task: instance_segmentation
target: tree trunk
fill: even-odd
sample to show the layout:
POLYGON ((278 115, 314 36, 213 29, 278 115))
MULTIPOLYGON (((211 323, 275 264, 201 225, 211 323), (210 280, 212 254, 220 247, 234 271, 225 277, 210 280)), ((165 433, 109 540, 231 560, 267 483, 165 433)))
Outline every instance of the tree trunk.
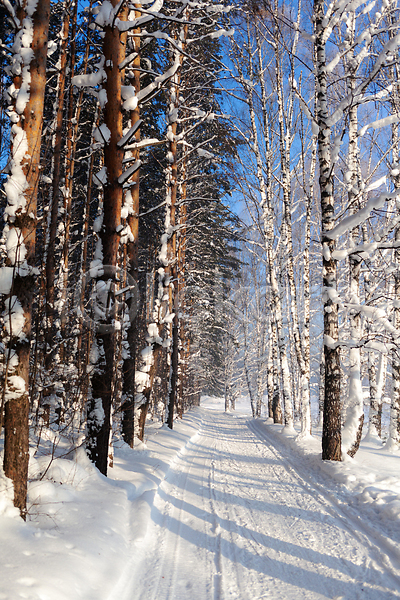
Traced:
MULTIPOLYGON (((361 438, 364 419, 362 386, 361 381, 361 352, 359 347, 354 347, 349 349, 349 393, 345 424, 342 433, 343 450, 353 457, 357 452, 361 438)), ((360 207, 359 195, 361 179, 359 175, 358 136, 358 107, 355 105, 350 107, 349 114, 349 126, 348 131, 349 139, 348 162, 348 171, 346 175, 349 185, 348 197, 350 208, 350 214, 355 214, 360 207)), ((350 280, 349 284, 350 296, 350 303, 357 306, 350 310, 350 339, 356 343, 361 340, 361 319, 360 312, 357 307, 360 303, 360 295, 359 282, 361 266, 361 256, 352 253, 349 257, 349 264, 350 280)), ((356 84, 356 67, 354 63, 354 54, 352 49, 349 53, 349 74, 348 91, 353 97, 356 84)), ((347 23, 347 33, 346 37, 349 43, 353 43, 355 27, 355 16, 353 12, 347 23)), ((351 233, 351 243, 355 247, 359 240, 359 228, 357 227, 351 233)))
POLYGON ((12 140, 12 159, 11 174, 5 186, 8 204, 5 211, 9 228, 7 234, 8 264, 12 266, 14 275, 9 297, 6 303, 8 314, 5 325, 8 340, 7 357, 4 391, 6 403, 5 412, 4 472, 14 483, 14 505, 20 509, 21 515, 25 518, 26 506, 29 439, 28 419, 29 407, 29 367, 32 307, 35 290, 35 242, 37 197, 40 174, 40 156, 46 74, 47 47, 50 11, 50 0, 43 0, 37 4, 32 16, 28 16, 25 5, 17 11, 22 35, 21 46, 32 49, 32 53, 25 51, 22 56, 22 74, 14 77, 14 84, 18 93, 15 99, 11 132, 12 140), (29 98, 25 105, 25 93, 29 91, 29 98), (21 176, 26 181, 21 185, 21 176))
MULTIPOLYGON (((133 448, 135 431, 135 376, 138 328, 137 315, 132 306, 132 302, 139 302, 137 297, 132 296, 128 302, 128 309, 134 316, 130 320, 127 332, 127 338, 129 355, 123 362, 123 404, 127 408, 123 410, 122 425, 122 434, 125 442, 133 448)), ((139 222, 140 200, 140 168, 138 168, 130 179, 130 188, 128 192, 129 199, 127 203, 127 224, 131 236, 127 243, 128 272, 137 288, 139 284, 139 222)), ((131 38, 132 50, 136 55, 131 66, 132 76, 131 76, 136 96, 140 90, 140 39, 139 34, 141 29, 135 29, 131 38)), ((140 120, 140 108, 139 104, 130 114, 130 127, 136 126, 140 120)), ((144 426, 147 409, 141 408, 139 422, 139 430, 144 432, 144 426)), ((140 160, 140 152, 138 148, 133 148, 130 159, 133 163, 140 160)), ((140 141, 140 127, 137 127, 134 138, 136 143, 140 141)), ((135 10, 135 18, 139 17, 141 13, 135 10)))
MULTIPOLYGON (((102 261, 98 271, 98 283, 104 282, 112 305, 115 299, 112 289, 116 282, 117 276, 116 272, 121 225, 121 212, 123 196, 123 184, 122 180, 124 151, 119 143, 122 138, 122 103, 121 98, 123 74, 119 66, 125 58, 126 33, 121 33, 116 26, 106 25, 103 41, 103 52, 105 59, 106 80, 104 84, 107 100, 104 109, 104 122, 109 131, 109 138, 104 147, 104 165, 107 171, 107 179, 103 189, 104 217, 99 236, 101 241, 102 261)), ((98 326, 95 343, 100 355, 100 360, 96 366, 92 380, 92 398, 88 413, 87 449, 89 457, 103 474, 107 474, 108 451, 111 428, 111 411, 115 379, 115 369, 116 332, 112 323, 106 322, 104 327, 98 326)), ((118 15, 120 20, 126 20, 128 9, 122 5, 118 15)), ((116 0, 112 0, 112 4, 114 8, 120 3, 116 0)))
POLYGON ((317 90, 317 123, 319 128, 318 137, 319 180, 321 203, 322 226, 323 284, 324 328, 325 381, 324 390, 324 404, 322 446, 322 459, 340 461, 341 457, 340 381, 340 351, 338 343, 338 305, 333 301, 337 287, 336 279, 337 271, 336 261, 332 259, 331 254, 335 247, 335 242, 329 238, 329 232, 332 228, 334 223, 334 204, 332 171, 331 166, 330 141, 331 130, 328 124, 326 59, 325 48, 324 0, 314 0, 314 16, 317 90))
MULTIPOLYGON (((79 123, 79 115, 83 97, 83 90, 81 91, 76 108, 76 113, 74 116, 74 98, 73 87, 71 80, 74 75, 76 60, 76 41, 78 0, 76 0, 74 6, 74 10, 72 18, 71 37, 69 52, 69 64, 70 84, 68 98, 65 168, 65 180, 63 204, 63 213, 64 221, 62 251, 62 267, 60 271, 60 277, 61 297, 60 301, 61 341, 60 355, 62 364, 66 362, 67 350, 66 341, 68 337, 67 333, 68 317, 68 289, 69 271, 70 233, 73 187, 74 183, 73 179, 75 163, 75 155, 76 145, 79 123), (76 123, 72 126, 74 120, 76 123)), ((86 47, 84 65, 84 69, 86 72, 88 62, 89 38, 86 47)))
POLYGON ((46 258, 46 324, 45 347, 45 369, 50 368, 54 351, 54 327, 55 293, 56 249, 56 241, 59 210, 59 201, 61 182, 61 164, 63 140, 63 125, 64 107, 68 54, 67 50, 69 41, 70 9, 70 2, 64 2, 64 16, 60 54, 60 65, 58 79, 57 109, 56 113, 53 154, 52 189, 50 219, 48 230, 48 240, 46 258))
POLYGON ((282 225, 282 240, 285 250, 286 269, 290 293, 290 309, 293 325, 294 346, 301 379, 301 407, 304 407, 305 429, 300 432, 304 435, 310 434, 311 428, 309 408, 310 404, 307 372, 299 324, 297 294, 294 271, 293 242, 292 235, 290 173, 289 161, 290 157, 290 141, 291 133, 288 129, 291 124, 291 114, 285 116, 283 101, 282 71, 278 40, 278 32, 275 30, 276 89, 277 87, 279 128, 279 140, 281 160, 281 171, 284 214, 282 225))
MULTIPOLYGON (((394 251, 394 263, 396 266, 394 273, 394 293, 393 324, 396 329, 396 334, 394 341, 392 355, 392 371, 393 389, 390 413, 390 438, 395 444, 400 442, 400 359, 398 343, 398 335, 400 331, 400 251, 397 247, 394 251)), ((396 115, 399 111, 400 105, 397 62, 393 69, 392 75, 394 86, 392 105, 392 113, 396 115)), ((399 129, 397 123, 392 126, 392 143, 393 145, 392 158, 394 164, 398 164, 399 158, 399 129)), ((395 174, 393 183, 396 190, 400 188, 400 176, 395 174)), ((400 242, 400 226, 395 229, 395 241, 400 242)), ((389 33, 391 38, 394 33, 389 33)))
MULTIPOLYGON (((166 419, 169 428, 173 429, 173 421, 174 411, 177 401, 177 394, 179 359, 179 324, 178 270, 177 233, 176 229, 177 221, 176 207, 178 187, 178 149, 176 137, 177 133, 177 115, 181 101, 180 93, 181 72, 184 56, 180 51, 179 61, 180 67, 171 79, 169 114, 168 116, 169 122, 167 136, 169 140, 169 157, 170 164, 168 168, 167 183, 167 202, 170 207, 170 235, 168 241, 168 263, 165 270, 169 276, 169 312, 174 314, 171 329, 171 344, 169 389, 166 419)), ((180 49, 184 51, 189 26, 184 25, 174 32, 174 36, 180 49)), ((184 14, 187 19, 187 9, 184 14)))

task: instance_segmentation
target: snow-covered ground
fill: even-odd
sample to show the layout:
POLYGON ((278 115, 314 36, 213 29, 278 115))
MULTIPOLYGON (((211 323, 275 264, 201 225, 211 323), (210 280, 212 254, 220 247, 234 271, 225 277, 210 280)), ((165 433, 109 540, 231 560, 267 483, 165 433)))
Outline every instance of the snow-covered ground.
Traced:
POLYGON ((132 450, 122 443, 116 444, 114 465, 108 479, 99 474, 80 449, 73 457, 51 460, 47 455, 32 459, 29 495, 29 520, 24 524, 11 504, 8 481, 0 477, 0 600, 165 600, 206 600, 317 599, 375 600, 400 598, 400 453, 390 453, 375 441, 364 442, 356 457, 339 464, 321 463, 318 436, 298 442, 293 435, 281 435, 282 427, 250 418, 248 403, 240 403, 235 413, 224 414, 222 400, 205 397, 201 405, 175 424, 174 432, 157 425, 149 426, 146 443, 132 450))

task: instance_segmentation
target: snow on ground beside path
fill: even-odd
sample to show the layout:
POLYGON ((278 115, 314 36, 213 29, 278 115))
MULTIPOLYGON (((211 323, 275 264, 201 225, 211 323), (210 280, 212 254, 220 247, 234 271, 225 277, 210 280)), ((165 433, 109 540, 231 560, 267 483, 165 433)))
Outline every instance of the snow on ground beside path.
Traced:
MULTIPOLYGON (((193 456, 191 464, 194 470, 196 441, 201 437, 202 423, 211 422, 207 415, 223 410, 223 400, 205 397, 201 408, 190 411, 182 421, 177 421, 173 432, 156 424, 148 426, 145 443, 132 450, 122 443, 117 443, 115 450, 115 465, 108 479, 99 474, 80 449, 72 459, 57 458, 49 464, 49 457, 42 456, 31 461, 30 470, 32 479, 29 489, 29 517, 26 524, 21 521, 11 503, 9 482, 0 474, 0 600, 125 600, 126 586, 132 585, 132 565, 150 544, 146 532, 153 532, 153 527, 163 528, 155 519, 163 496, 180 473, 186 454, 193 456)), ((289 473, 301 473, 302 485, 325 498, 338 514, 336 520, 353 524, 356 531, 362 525, 360 536, 368 536, 383 557, 381 568, 390 572, 400 561, 400 453, 387 451, 375 441, 364 442, 356 457, 339 464, 320 462, 320 441, 316 438, 299 441, 293 436, 281 436, 281 427, 261 420, 251 420, 249 404, 243 400, 238 403, 236 412, 224 416, 224 423, 247 423, 251 433, 259 437, 262 452, 264 446, 285 456, 284 468, 289 473)), ((217 572, 209 600, 236 598, 234 588, 230 591, 219 584, 217 572)), ((228 544, 218 531, 233 515, 226 508, 228 516, 211 525, 216 543, 228 544)), ((246 550, 244 546, 236 558, 240 563, 242 585, 246 588, 246 550)), ((254 588, 253 600, 264 598, 280 598, 279 590, 262 592, 254 588)), ((378 590, 375 599, 400 598, 400 582, 389 595, 380 596, 378 590)), ((257 555, 257 544, 269 544, 266 530, 252 542, 257 555)), ((181 598, 199 599, 204 597, 185 590, 182 595, 171 596, 170 600, 181 598)), ((198 533, 188 534, 192 547, 199 543, 198 533)), ((221 511, 222 495, 212 500, 221 511)), ((316 561, 324 549, 313 548, 316 561)), ((363 598, 362 594, 345 596, 347 600, 363 598)), ((228 457, 228 462, 234 471, 239 466, 228 457)), ((179 525, 179 531, 191 531, 186 525, 179 525)), ((316 566, 315 574, 310 576, 310 583, 321 568, 316 566)), ((333 595, 324 595, 310 597, 333 598, 333 595)), ((188 479, 188 493, 193 482, 188 479)), ((246 514, 243 504, 241 518, 246 514)), ((284 584, 289 585, 282 574, 284 584)), ((325 580, 321 575, 321 587, 325 580)))
POLYGON ((124 570, 124 558, 129 553, 132 543, 143 537, 148 519, 151 496, 164 478, 170 466, 190 439, 196 436, 201 422, 200 411, 194 411, 171 432, 167 427, 150 426, 148 445, 140 444, 133 451, 123 443, 117 443, 115 450, 115 467, 109 470, 109 478, 104 477, 95 469, 81 448, 70 460, 60 458, 53 460, 47 455, 30 461, 30 476, 36 478, 29 484, 28 515, 27 523, 22 522, 18 511, 12 506, 10 484, 1 471, 0 479, 0 600, 15 600, 19 598, 30 600, 108 600, 124 570))

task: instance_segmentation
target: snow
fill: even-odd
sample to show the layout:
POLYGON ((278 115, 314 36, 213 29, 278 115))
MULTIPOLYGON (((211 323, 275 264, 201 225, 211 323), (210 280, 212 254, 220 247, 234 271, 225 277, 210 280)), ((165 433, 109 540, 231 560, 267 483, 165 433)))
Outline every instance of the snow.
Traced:
POLYGON ((10 292, 12 286, 14 274, 14 267, 0 267, 0 293, 6 295, 10 292))
POLYGON ((149 383, 149 377, 148 373, 141 371, 137 370, 135 373, 135 384, 141 389, 145 388, 149 383))
POLYGON ((215 157, 215 155, 201 148, 197 148, 197 152, 198 156, 203 157, 201 158, 206 158, 210 159, 215 157))
POLYGON ((161 249, 159 255, 159 259, 160 263, 166 266, 168 265, 168 261, 167 254, 168 246, 167 244, 169 236, 167 233, 166 233, 161 236, 161 249))
POLYGON ((156 423, 147 424, 145 444, 136 440, 134 450, 116 439, 113 465, 108 479, 102 476, 88 460, 82 448, 71 454, 63 439, 57 439, 55 457, 49 440, 31 451, 28 516, 25 524, 12 506, 10 482, 0 472, 0 531, 1 599, 54 600, 145 600, 230 599, 240 600, 317 599, 334 598, 382 600, 400 598, 400 503, 399 450, 387 451, 378 440, 363 441, 355 458, 339 463, 321 462, 319 436, 302 440, 294 433, 281 436, 282 427, 261 419, 251 419, 249 402, 238 402, 237 413, 223 413, 223 399, 205 397, 200 406, 175 422, 173 431, 156 423))
POLYGON ((142 163, 140 159, 135 161, 133 165, 132 165, 122 173, 118 179, 118 183, 122 184, 126 183, 129 179, 140 167, 142 163))
POLYGON ((123 108, 125 110, 132 111, 136 109, 138 102, 134 86, 128 85, 130 86, 122 86, 122 98, 124 99, 123 108))
POLYGON ((10 174, 4 185, 4 190, 7 196, 8 203, 4 213, 9 216, 11 222, 15 218, 15 214, 18 209, 24 210, 26 206, 26 200, 23 194, 27 188, 27 181, 22 166, 23 160, 27 157, 28 145, 26 135, 23 129, 16 124, 11 127, 12 141, 12 158, 10 161, 10 174))
POLYGON ((96 141, 101 144, 105 144, 109 143, 111 136, 111 132, 105 123, 103 123, 100 127, 96 128, 93 133, 93 136, 96 141))
POLYGON ((398 115, 390 115, 386 117, 367 124, 361 128, 359 132, 359 136, 362 137, 369 128, 371 128, 375 130, 389 125, 394 124, 399 122, 400 118, 398 115))
POLYGON ((5 300, 5 310, 3 314, 4 318, 4 326, 8 334, 19 338, 23 337, 23 328, 25 324, 25 318, 23 309, 21 304, 17 297, 13 295, 5 300))
POLYGON ((26 391, 26 387, 25 380, 20 376, 12 375, 7 378, 7 387, 5 393, 5 397, 6 401, 10 401, 14 399, 20 398, 21 395, 26 391))
POLYGON ((26 248, 23 241, 24 240, 22 231, 16 227, 10 227, 8 231, 6 242, 7 257, 12 265, 19 264, 25 260, 26 254, 26 248))
MULTIPOLYGON (((104 64, 105 60, 103 55, 99 62, 96 66, 98 70, 93 73, 73 76, 71 81, 73 86, 74 85, 77 87, 95 87, 102 83, 102 82, 106 80, 106 74, 104 68, 104 64)), ((107 98, 102 97, 101 107, 104 108, 107 98)))
POLYGON ((377 197, 371 198, 366 202, 365 206, 353 214, 343 218, 332 230, 325 232, 325 236, 331 239, 335 239, 344 234, 345 232, 353 229, 367 220, 373 210, 377 210, 383 207, 386 201, 391 198, 395 198, 399 193, 397 190, 394 192, 386 192, 381 194, 377 197))
POLYGON ((123 136, 120 141, 119 139, 118 146, 120 147, 124 147, 132 138, 143 122, 140 118, 132 127, 125 131, 123 136))
POLYGON ((107 181, 107 169, 104 165, 95 175, 94 173, 94 180, 97 186, 101 187, 102 186, 106 185, 107 181))
POLYGON ((158 76, 154 79, 152 83, 143 88, 138 92, 137 97, 138 102, 144 101, 147 98, 156 90, 160 88, 163 83, 169 79, 171 79, 178 70, 180 66, 180 53, 176 51, 173 65, 163 74, 158 76))

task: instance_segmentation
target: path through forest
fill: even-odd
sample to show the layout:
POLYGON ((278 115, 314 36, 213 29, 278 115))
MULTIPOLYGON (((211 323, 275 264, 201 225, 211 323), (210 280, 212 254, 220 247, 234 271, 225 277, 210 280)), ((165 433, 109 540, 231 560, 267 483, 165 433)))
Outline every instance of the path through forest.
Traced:
POLYGON ((200 431, 176 458, 165 479, 151 498, 152 518, 145 537, 136 546, 116 593, 120 600, 209 600, 314 599, 379 600, 400 598, 400 566, 398 557, 353 509, 339 500, 337 483, 330 487, 305 465, 295 461, 289 447, 269 435, 262 422, 206 410, 200 431))

